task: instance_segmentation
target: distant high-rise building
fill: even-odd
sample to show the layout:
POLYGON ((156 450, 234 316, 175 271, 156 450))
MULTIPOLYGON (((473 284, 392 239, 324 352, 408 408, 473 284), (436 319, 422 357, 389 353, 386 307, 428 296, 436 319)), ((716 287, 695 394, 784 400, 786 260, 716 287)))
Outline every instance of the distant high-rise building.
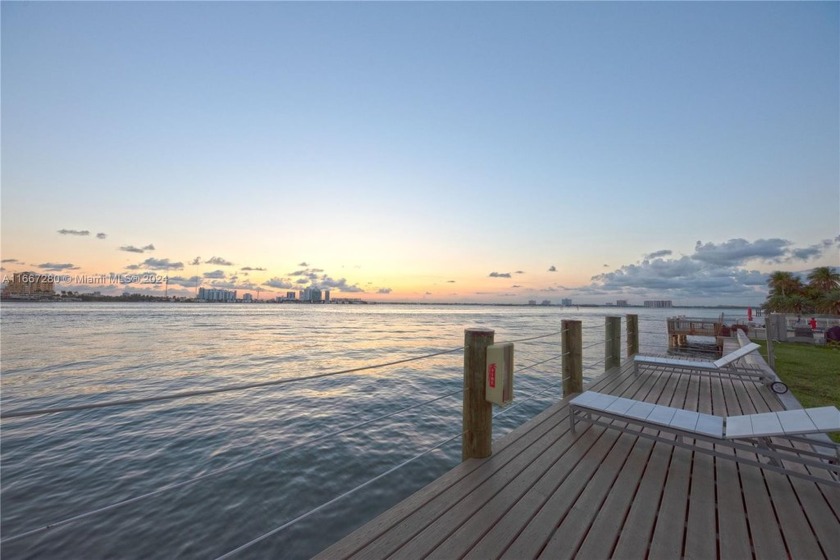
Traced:
POLYGON ((252 295, 253 294, 247 293, 243 295, 243 302, 248 303, 252 303, 253 301, 252 295))
POLYGON ((19 298, 35 298, 50 297, 54 295, 55 275, 30 272, 14 273, 11 280, 7 284, 3 292, 4 296, 9 296, 19 298))
POLYGON ((220 289, 210 289, 201 287, 198 291, 197 299, 201 301, 214 302, 235 302, 237 298, 237 292, 235 291, 220 289))
POLYGON ((301 300, 306 302, 313 303, 320 303, 322 300, 322 294, 321 290, 315 287, 310 286, 305 289, 301 294, 301 300))
POLYGON ((324 293, 324 302, 326 303, 330 303, 330 290, 325 290, 324 293))
POLYGON ((561 300, 561 303, 562 305, 567 307, 572 306, 572 300, 568 298, 565 298, 561 300))
POLYGON ((628 301, 626 300, 617 300, 616 305, 620 307, 627 307, 628 305, 628 301))
POLYGON ((672 300, 647 300, 643 302, 645 307, 656 308, 672 308, 672 300))
POLYGON ((292 291, 288 291, 286 294, 286 299, 291 301, 294 300, 295 300, 295 292, 292 291))

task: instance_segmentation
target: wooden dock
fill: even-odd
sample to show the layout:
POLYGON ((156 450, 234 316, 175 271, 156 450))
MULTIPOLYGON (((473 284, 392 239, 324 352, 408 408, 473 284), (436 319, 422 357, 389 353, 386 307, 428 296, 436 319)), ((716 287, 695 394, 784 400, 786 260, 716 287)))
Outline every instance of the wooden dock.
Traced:
MULTIPOLYGON (((477 558, 575 558, 761 558, 840 558, 840 488, 814 483, 588 424, 579 424, 577 434, 571 433, 565 399, 497 441, 489 458, 468 460, 322 552, 316 559, 356 558, 477 558)), ((596 381, 589 389, 665 405, 719 415, 734 415, 785 409, 774 393, 764 386, 753 382, 691 375, 665 370, 644 370, 636 376, 630 360, 596 381)))

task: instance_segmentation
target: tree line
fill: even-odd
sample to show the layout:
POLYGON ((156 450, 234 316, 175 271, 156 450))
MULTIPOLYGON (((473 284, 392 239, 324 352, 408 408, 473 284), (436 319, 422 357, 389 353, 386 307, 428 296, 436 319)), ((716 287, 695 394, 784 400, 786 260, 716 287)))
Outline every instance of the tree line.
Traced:
POLYGON ((767 281, 770 291, 763 307, 768 312, 807 314, 811 313, 840 315, 840 273, 831 267, 819 267, 814 269, 808 274, 806 283, 793 273, 777 271, 772 273, 767 281))

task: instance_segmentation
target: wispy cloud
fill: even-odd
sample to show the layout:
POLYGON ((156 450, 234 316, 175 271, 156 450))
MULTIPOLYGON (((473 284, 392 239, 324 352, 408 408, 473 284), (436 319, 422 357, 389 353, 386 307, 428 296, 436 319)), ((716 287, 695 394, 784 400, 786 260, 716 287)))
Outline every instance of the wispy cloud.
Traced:
POLYGON ((226 277, 226 273, 224 271, 220 270, 214 270, 216 271, 206 272, 203 275, 204 278, 213 279, 222 279, 226 277))
POLYGON ((650 260, 667 256, 669 256, 672 254, 672 250, 664 249, 662 250, 656 251, 645 256, 645 259, 650 260))
POLYGON ((223 258, 214 256, 207 260, 205 264, 210 264, 220 266, 233 266, 234 263, 223 258))
POLYGON ((287 279, 284 279, 277 277, 275 277, 262 283, 262 285, 278 289, 292 289, 296 287, 287 279))
POLYGON ((103 233, 99 232, 101 233, 97 233, 96 236, 99 239, 103 239, 107 238, 107 234, 103 233))
POLYGON ((37 265, 39 269, 40 268, 44 270, 54 271, 73 270, 78 270, 79 266, 75 266, 71 263, 48 263, 50 262, 37 265))
POLYGON ((246 266, 239 269, 242 271, 266 271, 266 269, 261 267, 254 267, 246 266))
POLYGON ((1 263, 17 263, 21 262, 14 258, 9 258, 5 259, 2 259, 1 263))
POLYGON ((182 262, 171 262, 168 258, 162 259, 149 258, 141 263, 145 268, 153 270, 178 270, 183 269, 184 266, 182 262))
POLYGON ((201 257, 197 257, 192 260, 189 264, 193 266, 202 264, 201 257))
POLYGON ((548 270, 548 272, 556 272, 557 270, 555 266, 553 265, 552 264, 548 270))
POLYGON ((88 236, 91 233, 87 230, 60 229, 62 230, 58 230, 58 233, 62 235, 88 236))
POLYGON ((489 277, 498 278, 510 278, 512 277, 511 273, 503 273, 495 272, 496 271, 489 273, 489 277))
POLYGON ((379 294, 389 294, 393 291, 392 290, 391 288, 381 288, 377 290, 378 295, 379 294))
POLYGON ((131 245, 127 245, 129 246, 121 246, 118 250, 126 252, 137 253, 144 253, 144 250, 131 245))
POLYGON ((168 276, 168 282, 170 286, 180 286, 188 288, 193 288, 202 280, 200 276, 185 277, 179 276, 168 276))

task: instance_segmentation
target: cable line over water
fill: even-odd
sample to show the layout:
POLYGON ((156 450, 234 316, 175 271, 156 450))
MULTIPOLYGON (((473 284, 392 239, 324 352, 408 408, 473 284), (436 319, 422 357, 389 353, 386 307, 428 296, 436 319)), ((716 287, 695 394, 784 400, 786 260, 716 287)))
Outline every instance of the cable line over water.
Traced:
POLYGON ((25 417, 110 407, 134 405, 199 396, 273 386, 289 383, 316 379, 386 367, 438 356, 455 352, 463 349, 463 347, 458 347, 451 349, 395 361, 301 377, 230 386, 211 389, 196 390, 149 397, 59 407, 29 410, 21 409, 0 413, 0 419, 25 417))
POLYGON ((185 481, 174 483, 147 493, 127 499, 55 522, 0 540, 0 544, 7 543, 55 528, 149 498, 160 495, 166 492, 187 486, 203 480, 233 471, 266 459, 273 458, 297 448, 315 443, 405 412, 462 393, 463 388, 445 395, 413 405, 409 407, 368 420, 340 430, 288 446, 280 450, 266 454, 207 473, 185 481))

